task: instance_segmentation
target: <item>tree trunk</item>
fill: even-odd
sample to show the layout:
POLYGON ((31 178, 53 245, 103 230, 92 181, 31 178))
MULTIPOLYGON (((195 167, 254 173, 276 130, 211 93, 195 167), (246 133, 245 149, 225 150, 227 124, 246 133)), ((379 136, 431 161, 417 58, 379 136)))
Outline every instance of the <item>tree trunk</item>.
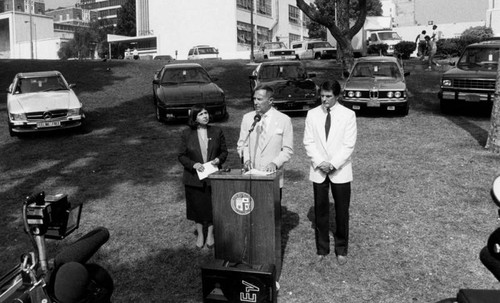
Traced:
MULTIPOLYGON (((485 147, 487 149, 495 153, 500 153, 500 73, 497 71, 497 76, 495 94, 491 116, 491 121, 490 128, 487 141, 485 147)), ((499 67, 500 69, 500 64, 499 67)))
POLYGON ((298 7, 313 21, 325 26, 330 32, 337 42, 337 58, 341 60, 343 71, 348 71, 352 67, 354 60, 354 55, 351 43, 352 39, 362 28, 365 22, 367 13, 366 0, 359 0, 359 15, 352 28, 350 25, 349 12, 350 4, 350 0, 330 0, 336 3, 336 16, 337 20, 331 20, 324 18, 325 14, 323 14, 316 9, 314 9, 302 0, 296 0, 298 7))

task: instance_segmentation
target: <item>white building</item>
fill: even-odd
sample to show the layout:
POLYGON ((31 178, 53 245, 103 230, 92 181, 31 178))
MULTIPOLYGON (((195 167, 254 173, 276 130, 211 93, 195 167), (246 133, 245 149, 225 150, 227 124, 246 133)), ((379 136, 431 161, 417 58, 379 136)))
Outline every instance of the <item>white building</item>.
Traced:
POLYGON ((491 27, 495 36, 500 36, 500 0, 488 0, 488 8, 486 14, 486 26, 491 27))
POLYGON ((182 1, 166 0, 136 0, 136 19, 138 38, 142 35, 156 38, 156 54, 177 56, 178 59, 186 59, 189 49, 195 45, 206 44, 218 48, 220 55, 223 59, 241 58, 250 59, 252 23, 254 27, 254 35, 255 47, 266 41, 283 41, 288 47, 290 42, 307 38, 306 17, 296 5, 296 0, 186 0, 182 1))

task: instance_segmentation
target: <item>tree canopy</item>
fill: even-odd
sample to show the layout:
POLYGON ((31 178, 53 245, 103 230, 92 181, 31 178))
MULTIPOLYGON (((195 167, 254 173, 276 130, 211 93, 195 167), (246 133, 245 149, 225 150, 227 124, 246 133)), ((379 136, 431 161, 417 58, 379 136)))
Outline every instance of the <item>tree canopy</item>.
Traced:
POLYGON ((118 11, 116 31, 116 35, 132 36, 136 36, 136 11, 135 0, 128 0, 118 11))

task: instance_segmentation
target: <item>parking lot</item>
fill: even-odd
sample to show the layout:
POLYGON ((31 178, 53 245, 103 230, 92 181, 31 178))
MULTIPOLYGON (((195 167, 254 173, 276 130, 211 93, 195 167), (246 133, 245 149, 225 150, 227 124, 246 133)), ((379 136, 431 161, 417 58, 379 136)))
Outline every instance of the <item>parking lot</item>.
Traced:
MULTIPOLYGON (((285 170, 282 210, 283 268, 281 279, 280 302, 341 302, 430 302, 455 295, 459 288, 495 288, 499 282, 479 263, 478 255, 489 234, 496 226, 496 210, 488 194, 493 177, 499 174, 499 157, 483 149, 489 128, 489 117, 483 113, 471 111, 448 115, 441 115, 437 95, 441 70, 426 72, 415 64, 407 64, 411 74, 407 79, 410 93, 410 111, 406 117, 377 114, 358 115, 358 139, 354 156, 354 177, 351 213, 351 234, 350 263, 340 269, 334 261, 322 266, 315 265, 314 231, 311 227, 312 186, 307 178, 307 161, 302 142, 305 115, 293 115, 295 153, 285 170)), ((195 251, 191 224, 185 218, 184 194, 181 179, 182 170, 175 152, 184 123, 162 124, 156 120, 152 97, 152 77, 163 62, 151 61, 23 61, 3 60, 0 72, 0 87, 5 90, 17 70, 60 70, 70 83, 76 83, 75 91, 86 107, 90 130, 83 134, 68 132, 13 138, 9 136, 6 120, 5 94, 0 94, 0 198, 2 208, 0 215, 0 275, 18 262, 20 254, 30 249, 30 244, 22 229, 20 217, 21 203, 28 192, 67 193, 70 200, 84 204, 80 229, 68 239, 49 245, 50 254, 96 226, 107 226, 112 237, 95 259, 112 273, 116 286, 114 298, 115 302, 201 302, 200 265, 212 259, 211 251, 195 251)), ((201 63, 226 93, 229 116, 228 121, 216 122, 224 131, 230 154, 227 166, 239 170, 239 160, 235 152, 241 118, 251 108, 249 76, 254 66, 246 61, 223 61, 201 63)), ((306 62, 310 72, 316 73, 315 83, 340 75, 339 65, 329 60, 306 62)))

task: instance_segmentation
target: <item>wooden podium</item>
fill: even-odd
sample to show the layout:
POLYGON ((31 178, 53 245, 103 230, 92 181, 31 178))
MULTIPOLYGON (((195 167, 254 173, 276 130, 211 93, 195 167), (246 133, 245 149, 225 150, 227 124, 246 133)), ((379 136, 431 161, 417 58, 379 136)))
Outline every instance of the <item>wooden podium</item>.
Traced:
POLYGON ((215 243, 215 258, 232 262, 241 262, 257 265, 275 264, 276 268, 276 277, 278 281, 281 271, 281 212, 279 179, 281 171, 268 175, 263 176, 242 174, 240 170, 229 172, 217 172, 209 176, 212 188, 213 219, 215 243))

